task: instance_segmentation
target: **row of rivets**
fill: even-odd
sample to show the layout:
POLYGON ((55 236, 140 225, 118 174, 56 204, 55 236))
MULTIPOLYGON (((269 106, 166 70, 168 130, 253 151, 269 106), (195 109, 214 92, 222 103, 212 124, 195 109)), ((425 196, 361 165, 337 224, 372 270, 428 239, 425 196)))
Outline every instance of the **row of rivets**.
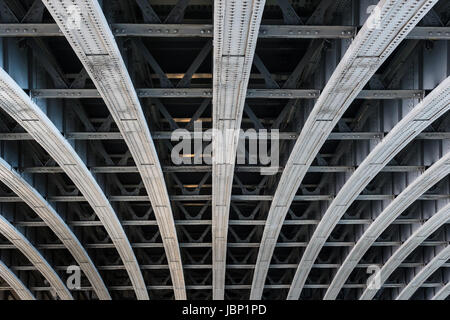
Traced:
MULTIPOLYGON (((179 29, 156 29, 149 29, 148 28, 147 33, 158 33, 156 34, 167 33, 165 34, 172 33, 177 34, 179 31, 179 29)), ((213 33, 211 29, 203 29, 199 31, 201 34, 205 34, 205 33, 209 34, 213 33)), ((116 29, 113 31, 117 34, 118 33, 124 33, 128 30, 124 29, 116 29)))

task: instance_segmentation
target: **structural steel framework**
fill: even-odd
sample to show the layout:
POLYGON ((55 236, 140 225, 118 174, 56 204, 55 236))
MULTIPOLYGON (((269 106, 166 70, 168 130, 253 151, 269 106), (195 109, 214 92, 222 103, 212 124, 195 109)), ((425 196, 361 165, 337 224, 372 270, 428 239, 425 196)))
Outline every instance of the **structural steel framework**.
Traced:
POLYGON ((249 78, 265 1, 261 0, 237 1, 216 0, 214 4, 214 10, 213 97, 213 123, 212 152, 213 156, 212 179, 212 228, 213 246, 212 250, 213 258, 213 299, 224 299, 226 253, 229 215, 232 189, 234 168, 239 137, 236 133, 240 130, 249 78))
POLYGON ((13 169, 7 162, 0 158, 0 175, 1 181, 18 195, 29 207, 33 209, 36 213, 45 223, 59 238, 64 244, 74 257, 93 287, 99 299, 106 300, 111 299, 108 291, 94 264, 81 244, 69 227, 48 202, 13 169))
MULTIPOLYGON (((2 68, 0 71, 0 86, 1 90, 0 94, 1 100, 0 104, 3 110, 18 122, 46 150, 72 180, 83 194, 94 210, 110 234, 111 238, 117 245, 117 249, 123 260, 123 262, 129 271, 138 298, 144 298, 148 297, 136 259, 126 236, 118 219, 100 187, 79 156, 50 120, 37 105, 35 105, 32 101, 9 75, 2 68)), ((63 289, 58 288, 58 293, 63 289)))
MULTIPOLYGON (((384 282, 390 275, 408 256, 412 251, 418 247, 423 240, 427 238, 440 227, 449 220, 450 205, 447 205, 432 217, 417 230, 414 233, 388 260, 380 271, 380 282, 384 282)), ((361 296, 361 300, 371 299, 375 295, 377 290, 369 287, 365 290, 361 296)))
POLYGON ((8 268, 4 263, 0 261, 0 275, 5 282, 10 286, 21 300, 35 300, 34 296, 23 283, 16 275, 13 271, 8 268))
POLYGON ((70 18, 72 1, 44 1, 49 11, 57 22, 98 89, 123 137, 134 159, 151 202, 158 224, 168 260, 176 299, 186 299, 184 278, 177 237, 170 203, 164 179, 156 151, 140 104, 116 43, 101 9, 97 1, 84 1, 77 5, 82 9, 80 28, 73 28, 66 22, 70 18))
POLYGON ((0 0, 0 300, 112 299, 448 299, 450 291, 449 211, 450 189, 450 2, 445 0, 103 0, 0 0), (80 287, 69 286, 74 268, 80 270, 80 287), (182 139, 174 138, 174 132, 183 132, 182 139), (266 150, 260 145, 266 139, 266 150))
POLYGON ((408 300, 424 282, 450 258, 450 246, 448 246, 443 249, 427 264, 420 270, 414 278, 410 281, 406 287, 404 287, 396 298, 396 300, 408 300))
MULTIPOLYGON (((413 3, 401 1, 381 1, 373 11, 378 13, 377 21, 368 20, 360 31, 331 76, 304 125, 281 177, 266 222, 266 230, 263 237, 253 280, 251 298, 256 299, 260 298, 273 250, 286 214, 308 168, 312 163, 326 139, 358 93, 406 35, 431 8, 437 1, 420 1, 413 3)), ((319 253, 322 243, 325 242, 332 230, 333 223, 336 219, 328 220, 326 215, 315 231, 309 245, 303 255, 289 293, 288 299, 298 299, 310 268, 319 253)), ((337 202, 337 206, 344 206, 349 201, 337 202)), ((349 190, 345 197, 353 195, 354 190, 349 190)), ((336 214, 337 219, 342 215, 336 214)))
POLYGON ((450 294, 450 284, 448 283, 442 287, 441 290, 437 291, 435 295, 430 299, 432 300, 445 300, 450 294))
POLYGON ((52 288, 62 300, 72 300, 73 298, 70 292, 52 267, 39 252, 33 244, 29 242, 25 236, 2 216, 0 219, 0 233, 12 243, 14 247, 20 250, 46 279, 50 284, 52 288))

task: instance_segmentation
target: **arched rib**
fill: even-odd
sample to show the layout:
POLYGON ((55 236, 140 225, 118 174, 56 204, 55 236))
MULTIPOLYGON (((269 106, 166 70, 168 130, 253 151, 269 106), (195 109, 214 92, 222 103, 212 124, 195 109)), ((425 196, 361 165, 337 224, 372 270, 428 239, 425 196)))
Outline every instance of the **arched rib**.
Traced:
MULTIPOLYGON (((389 277, 409 255, 414 250, 427 238, 440 227, 444 224, 450 221, 450 203, 434 215, 409 237, 402 246, 397 249, 383 266, 376 276, 382 285, 389 277)), ((373 298, 379 289, 374 289, 367 287, 359 299, 361 300, 369 300, 373 298)), ((450 172, 450 163, 447 163, 447 173, 450 172)))
POLYGON ((0 262, 0 276, 14 291, 21 300, 37 300, 34 296, 17 276, 14 272, 7 267, 1 260, 0 262))
POLYGON ((110 300, 111 298, 107 289, 103 281, 94 264, 81 244, 75 235, 69 227, 48 202, 42 197, 40 193, 23 179, 4 159, 0 158, 0 179, 6 185, 22 199, 49 227, 67 248, 71 253, 88 279, 91 283, 99 299, 104 300, 110 300))
POLYGON ((87 0, 77 1, 75 7, 72 0, 43 0, 44 3, 56 22, 59 26, 88 73, 105 102, 129 149, 138 169, 151 203, 159 228, 170 270, 174 292, 176 299, 186 299, 185 283, 179 246, 171 205, 160 163, 142 108, 119 50, 107 21, 97 0, 87 0), (80 16, 79 27, 67 23, 76 12, 80 16))
POLYGON ((266 0, 214 0, 214 61, 213 84, 213 128, 214 132, 212 145, 213 151, 212 179, 213 185, 212 196, 213 286, 213 299, 224 299, 226 256, 228 223, 236 154, 238 141, 248 82, 265 1, 266 0))
POLYGON ((450 245, 449 245, 443 249, 430 261, 424 266, 399 294, 396 298, 396 300, 408 300, 425 281, 436 271, 445 263, 450 259, 450 245))
MULTIPOLYGON (((376 240, 395 219, 424 193, 434 185, 447 176, 450 172, 450 151, 416 179, 395 198, 381 213, 363 234, 352 249, 339 269, 334 277, 332 282, 325 295, 324 299, 328 300, 335 299, 344 284, 346 280, 363 256, 376 240)), ((396 260, 398 258, 395 254, 403 252, 397 250, 393 256, 396 260)), ((384 276, 388 277, 390 274, 381 273, 385 282, 384 276)), ((386 272, 390 272, 394 271, 387 267, 386 272)), ((410 248, 410 244, 405 248, 410 248)))
MULTIPOLYGON (((306 248, 293 280, 288 298, 293 299, 298 298, 311 268, 314 262, 327 239, 343 215, 357 197, 377 174, 387 165, 390 160, 422 131, 443 114, 450 109, 450 77, 448 77, 420 103, 404 117, 372 151, 361 164, 344 185, 330 205, 315 230, 313 235, 306 248)), ((366 238, 362 241, 369 241, 366 238)))
MULTIPOLYGON (((376 71, 404 38, 437 1, 433 0, 410 1, 400 0, 381 0, 371 16, 359 32, 333 73, 305 123, 292 151, 281 177, 268 214, 254 273, 250 299, 260 299, 262 294, 265 281, 270 262, 282 225, 294 197, 308 169, 336 124, 358 94, 376 71)), ((321 243, 315 243, 312 238, 302 260, 311 264, 315 258, 312 253, 321 247, 321 243)), ((306 276, 300 279, 297 275, 290 292, 288 298, 293 299, 298 298, 306 276)), ((303 272, 309 273, 309 269, 302 263, 303 272)))
POLYGON ((73 300, 73 297, 63 282, 55 271, 41 254, 25 237, 22 233, 13 226, 10 222, 0 215, 0 233, 6 238, 19 250, 23 253, 43 276, 49 283, 61 300, 73 300))
POLYGON ((441 288, 431 299, 432 300, 445 300, 450 294, 450 282, 449 282, 441 288))
POLYGON ((113 242, 125 266, 137 296, 140 299, 148 299, 148 294, 142 274, 131 246, 119 220, 104 193, 84 163, 73 148, 47 116, 26 94, 18 85, 4 70, 0 68, 0 107, 14 119, 42 146, 64 171, 84 196, 101 221, 113 242))

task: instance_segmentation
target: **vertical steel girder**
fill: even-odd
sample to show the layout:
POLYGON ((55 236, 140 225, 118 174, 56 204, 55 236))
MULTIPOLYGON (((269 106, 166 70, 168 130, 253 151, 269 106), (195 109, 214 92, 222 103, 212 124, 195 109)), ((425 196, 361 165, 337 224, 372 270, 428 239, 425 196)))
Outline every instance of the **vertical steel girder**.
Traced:
POLYGON ((224 299, 228 223, 236 154, 237 147, 248 83, 265 2, 265 0, 214 0, 214 37, 213 106, 213 132, 212 147, 213 157, 212 180, 213 184, 212 197, 213 287, 213 299, 224 299))
MULTIPOLYGON (((67 0, 62 1, 44 0, 44 3, 64 34, 102 96, 132 155, 141 176, 154 211, 161 235, 170 269, 174 292, 176 299, 186 299, 186 294, 184 277, 179 246, 170 202, 159 159, 141 106, 117 45, 100 6, 96 0, 85 0, 77 2, 79 13, 80 25, 74 28, 66 22, 71 18, 73 1, 67 0)), ((147 298, 146 293, 141 297, 147 298)))
POLYGON ((14 291, 21 300, 37 300, 34 296, 23 283, 16 275, 13 271, 8 268, 1 260, 0 263, 0 276, 14 291))
MULTIPOLYGON (((375 276, 379 281, 380 285, 384 284, 389 277, 412 252, 427 238, 441 226, 450 221, 450 204, 448 204, 429 219, 408 238, 402 245, 402 246, 395 251, 375 276)), ((367 287, 359 299, 362 300, 370 300, 377 294, 378 289, 367 287)), ((450 168, 450 162, 446 166, 450 168)), ((450 155, 448 157, 450 160, 450 155)))
MULTIPOLYGON (((320 223, 315 230, 303 255, 293 280, 288 297, 290 299, 298 299, 304 284, 313 264, 324 244, 338 222, 357 197, 371 181, 395 156, 399 152, 421 132, 442 115, 450 109, 450 77, 448 77, 421 102, 408 113, 371 152, 347 181, 332 202, 323 216, 320 223)), ((439 180, 433 175, 434 171, 430 171, 431 181, 437 183, 439 180)), ((447 165, 448 159, 444 156, 443 161, 444 168, 448 170, 447 165)), ((370 228, 376 229, 379 225, 374 223, 370 228)), ((369 240, 364 238, 361 244, 365 244, 369 240)), ((424 184, 428 186, 426 178, 424 184)), ((349 269, 343 269, 346 273, 349 269)), ((370 239, 375 241, 371 235, 370 239)), ((340 282, 344 281, 339 278, 340 282)))
MULTIPOLYGON (((334 127, 355 98, 377 70, 398 45, 438 0, 424 0, 406 4, 399 0, 387 0, 380 2, 369 19, 364 25, 350 46, 329 80, 310 114, 292 151, 281 177, 270 208, 259 251, 250 294, 250 299, 260 299, 273 251, 286 215, 294 197, 309 167, 334 127)), ((296 277, 291 288, 288 298, 295 299, 299 296, 305 280, 310 269, 304 264, 312 265, 315 259, 315 253, 326 239, 322 239, 317 244, 315 239, 311 239, 309 249, 303 254, 301 263, 302 277, 296 277)))
POLYGON ((121 257, 133 284, 137 297, 141 299, 148 299, 148 293, 134 253, 118 218, 103 191, 87 168, 85 164, 73 148, 47 116, 26 94, 19 86, 4 70, 0 68, 0 107, 23 127, 49 154, 55 160, 85 197, 103 224, 121 257))
POLYGON ((110 300, 111 298, 103 281, 94 264, 77 238, 66 223, 46 200, 42 197, 40 193, 22 178, 4 159, 0 158, 0 175, 1 181, 20 197, 50 228, 67 248, 71 253, 92 285, 99 299, 104 300, 110 300))

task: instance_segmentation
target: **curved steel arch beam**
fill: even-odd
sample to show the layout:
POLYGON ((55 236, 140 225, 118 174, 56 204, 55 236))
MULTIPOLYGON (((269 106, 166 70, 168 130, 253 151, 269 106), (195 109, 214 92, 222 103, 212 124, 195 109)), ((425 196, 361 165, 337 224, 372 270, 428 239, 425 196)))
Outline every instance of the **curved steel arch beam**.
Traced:
MULTIPOLYGON (((313 235, 310 240, 295 274, 289 293, 288 298, 293 299, 298 299, 304 284, 314 262, 327 239, 343 215, 357 197, 377 174, 387 165, 390 160, 422 131, 443 114, 450 109, 450 77, 448 77, 437 87, 420 103, 404 117, 372 151, 361 164, 344 185, 330 205, 315 230, 313 235)), ((364 239, 362 243, 369 241, 374 241, 377 239, 364 239)), ((377 228, 378 224, 373 227, 377 228)))
POLYGON ((21 300, 36 300, 35 296, 34 296, 17 276, 14 272, 7 267, 1 260, 0 263, 0 276, 14 291, 21 300))
POLYGON ((26 94, 18 85, 4 70, 0 68, 0 107, 14 119, 42 146, 64 171, 84 196, 102 223, 113 242, 126 268, 136 294, 139 299, 148 299, 148 294, 141 271, 129 241, 119 220, 104 193, 80 157, 47 116, 26 94))
POLYGON ((0 179, 6 185, 22 199, 48 226, 56 235, 67 248, 73 256, 88 279, 91 283, 95 292, 99 299, 104 300, 110 300, 111 298, 107 289, 100 275, 88 254, 70 228, 48 202, 42 197, 40 193, 23 179, 5 160, 0 157, 0 179))
POLYGON ((422 268, 419 272, 408 284, 399 294, 396 298, 396 300, 408 300, 425 281, 436 271, 445 263, 450 259, 450 245, 449 245, 443 249, 426 265, 422 268))
MULTIPOLYGON (((381 286, 389 277, 409 255, 413 251, 427 238, 440 227, 449 221, 450 221, 450 203, 440 210, 434 215, 408 238, 403 245, 396 250, 383 266, 376 276, 379 279, 381 286)), ((367 287, 359 299, 361 300, 369 300, 374 297, 378 290, 367 287)), ((450 168, 450 162, 446 166, 450 168)))
POLYGON ((141 176, 155 214, 168 262, 175 296, 176 299, 186 299, 185 283, 179 246, 171 205, 160 163, 142 108, 115 40, 100 6, 96 0, 87 0, 77 1, 76 5, 70 0, 43 0, 44 3, 56 22, 59 26, 96 86, 105 102, 129 149, 141 176), (79 15, 79 26, 72 26, 68 21, 73 17, 74 13, 79 15))
MULTIPOLYGON (((325 300, 331 300, 336 298, 346 280, 363 256, 376 240, 393 221, 424 193, 434 185, 447 176, 450 172, 450 151, 447 154, 434 164, 406 188, 387 206, 367 229, 360 238, 347 256, 334 277, 324 297, 325 300)), ((391 256, 396 260, 386 263, 384 269, 381 273, 382 281, 386 281, 387 277, 394 271, 388 263, 397 262, 399 263, 403 260, 399 260, 398 255, 404 251, 399 249, 391 256)), ((421 243, 416 241, 412 243, 418 245, 421 243)), ((406 248, 413 248, 410 243, 406 248)), ((364 175, 360 175, 361 179, 365 179, 364 175)), ((415 241, 413 237, 410 241, 415 241)), ((409 124, 405 123, 403 127, 409 124)), ((400 130, 395 131, 400 133, 400 130)), ((418 234, 414 233, 413 236, 418 234)))
POLYGON ((18 230, 6 219, 0 214, 0 233, 4 236, 18 249, 24 254, 49 283, 59 297, 63 300, 73 300, 73 297, 63 282, 55 271, 37 249, 25 237, 22 233, 18 230))
POLYGON ((212 207, 213 299, 224 299, 228 223, 236 154, 247 88, 263 11, 265 0, 214 0, 214 58, 213 87, 213 130, 212 149, 213 153, 212 176, 212 207))
POLYGON ((450 282, 449 282, 441 288, 431 299, 432 300, 445 300, 450 294, 450 282))
MULTIPOLYGON (((410 2, 402 0, 381 0, 372 14, 357 35, 333 73, 305 123, 292 151, 281 177, 270 208, 259 251, 253 278, 250 299, 261 299, 264 285, 270 262, 282 225, 294 197, 307 171, 321 147, 343 114, 365 85, 380 66, 412 29, 437 1, 433 0, 425 0, 410 2)), ((301 267, 305 268, 302 272, 310 273, 305 264, 307 260, 310 265, 315 258, 312 253, 322 245, 310 241, 307 251, 303 254, 301 267)), ((287 298, 294 299, 299 296, 305 278, 298 278, 298 273, 287 298)))

